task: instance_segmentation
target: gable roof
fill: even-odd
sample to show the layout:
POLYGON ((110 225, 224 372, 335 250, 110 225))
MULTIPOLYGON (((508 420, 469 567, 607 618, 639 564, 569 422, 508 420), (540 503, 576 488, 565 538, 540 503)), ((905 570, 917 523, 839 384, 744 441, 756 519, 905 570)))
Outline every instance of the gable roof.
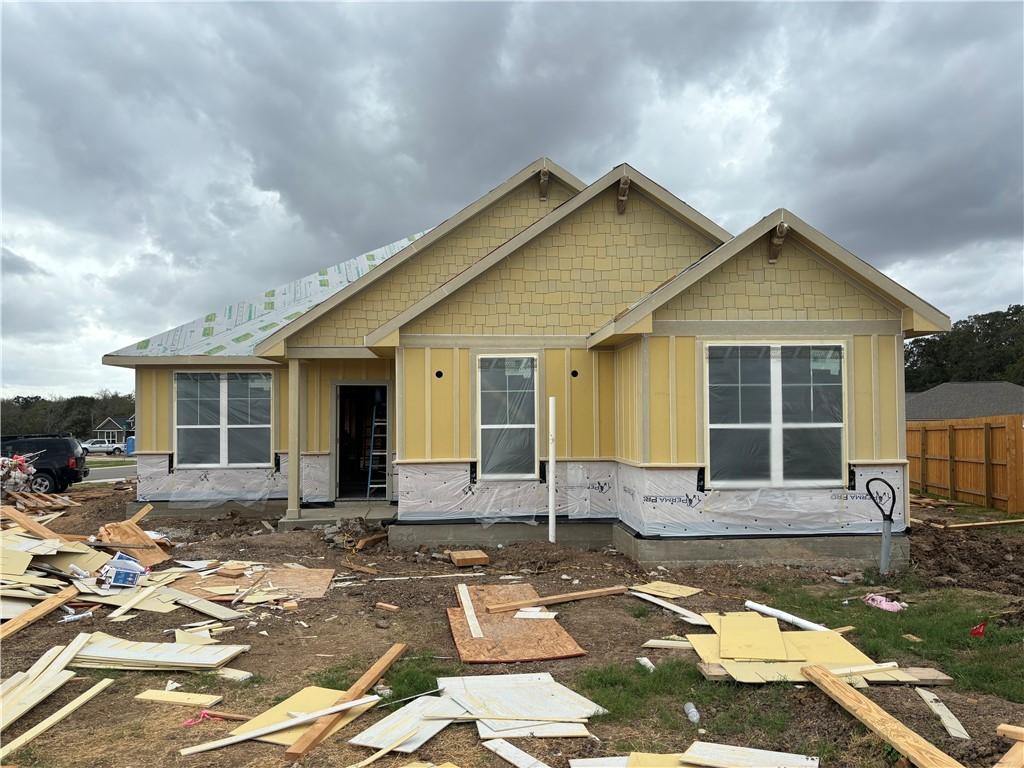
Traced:
POLYGON ((618 186, 622 179, 629 179, 631 189, 636 188, 671 214, 682 220, 714 242, 720 243, 730 238, 730 233, 647 177, 626 163, 616 167, 568 201, 495 249, 365 337, 364 344, 372 348, 461 288, 468 284, 505 258, 552 228, 611 187, 618 186))
POLYGON ((906 421, 926 421, 1024 414, 1024 387, 1008 382, 947 382, 920 393, 911 393, 906 396, 906 421))
POLYGON ((125 430, 133 428, 130 422, 134 420, 134 417, 118 416, 109 416, 97 426, 93 428, 93 431, 97 431, 102 429, 106 429, 109 421, 115 430, 125 430))
POLYGON ((575 176, 548 158, 542 157, 532 163, 416 240, 381 267, 355 281, 302 317, 271 334, 255 346, 255 355, 268 354, 273 347, 306 327, 385 276, 418 253, 440 241, 444 237, 491 205, 499 201, 529 179, 546 170, 575 194, 585 187, 584 183, 575 176))
POLYGON ((614 319, 591 335, 588 346, 592 347, 605 342, 610 337, 622 335, 716 269, 783 223, 790 227, 786 237, 803 243, 838 268, 847 276, 903 311, 904 332, 908 337, 950 330, 949 317, 850 252, 786 209, 780 208, 694 263, 619 314, 614 319))

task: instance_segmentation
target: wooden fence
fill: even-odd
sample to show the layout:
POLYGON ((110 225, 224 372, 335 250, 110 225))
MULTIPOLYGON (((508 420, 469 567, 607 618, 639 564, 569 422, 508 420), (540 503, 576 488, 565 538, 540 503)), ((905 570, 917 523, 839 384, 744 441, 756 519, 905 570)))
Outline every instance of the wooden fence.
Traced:
POLYGON ((909 483, 912 490, 1016 513, 1024 510, 1024 415, 943 421, 907 422, 907 455, 909 462, 909 483))

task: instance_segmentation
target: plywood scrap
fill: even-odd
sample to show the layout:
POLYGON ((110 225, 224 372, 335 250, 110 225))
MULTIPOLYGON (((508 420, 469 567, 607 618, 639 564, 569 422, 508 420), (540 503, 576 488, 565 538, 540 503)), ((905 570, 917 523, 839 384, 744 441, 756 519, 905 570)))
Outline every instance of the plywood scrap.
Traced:
MULTIPOLYGON (((335 703, 341 704, 361 697, 375 685, 384 674, 408 649, 408 645, 403 643, 394 645, 346 691, 339 696, 335 703)), ((328 736, 335 725, 343 716, 332 714, 318 720, 291 746, 285 752, 286 759, 296 760, 304 756, 328 736)))
POLYGON ((28 610, 6 622, 0 628, 0 641, 5 640, 24 628, 44 617, 78 595, 80 590, 72 584, 61 589, 58 593, 47 599, 40 602, 28 610))
POLYGON ((710 626, 707 620, 698 614, 649 594, 632 590, 628 594, 643 600, 675 613, 679 614, 682 619, 688 623, 695 626, 710 626))
POLYGON ((360 551, 365 548, 387 540, 388 536, 387 530, 359 539, 354 548, 355 551, 360 551))
POLYGON ((703 591, 702 589, 673 583, 664 581, 656 581, 645 584, 636 585, 630 588, 634 591, 641 592, 668 599, 681 598, 689 597, 703 591))
POLYGON ((195 707, 209 708, 223 701, 223 696, 219 695, 192 693, 177 691, 170 691, 155 689, 151 689, 138 694, 134 697, 136 700, 195 707))
MULTIPOLYGON (((213 587, 233 587, 239 593, 254 587, 265 588, 269 586, 276 588, 274 593, 284 599, 318 599, 324 597, 330 586, 334 573, 334 569, 306 569, 300 570, 271 566, 261 571, 256 571, 238 578, 226 578, 215 572, 205 577, 199 572, 188 573, 174 585, 177 589, 202 598, 210 598, 210 593, 203 590, 213 587)), ((232 602, 229 598, 225 597, 223 602, 232 602)), ((234 602, 241 602, 236 596, 234 602)))
POLYGON ((537 595, 532 587, 524 584, 506 584, 493 586, 473 586, 467 588, 483 637, 474 638, 462 608, 448 609, 448 616, 454 640, 461 660, 468 663, 489 663, 535 661, 580 656, 586 653, 556 621, 521 621, 510 612, 492 613, 487 609, 490 605, 515 600, 529 602, 537 595))
POLYGON ((369 696, 352 701, 344 702, 325 709, 294 717, 284 722, 265 726, 262 728, 179 750, 179 754, 188 755, 199 753, 246 741, 283 730, 298 725, 307 724, 323 717, 328 717, 362 705, 379 701, 379 697, 369 696))
MULTIPOLYGON (((310 712, 328 708, 338 702, 339 691, 334 689, 311 686, 302 689, 273 707, 234 729, 230 734, 237 735, 262 728, 267 725, 286 722, 291 720, 290 712, 310 712)), ((260 736, 257 740, 291 747, 308 729, 310 725, 298 725, 294 727, 260 736)), ((332 736, 374 706, 373 702, 347 710, 326 735, 332 736)))
POLYGON ((768 766, 775 768, 818 768, 820 758, 791 753, 776 752, 766 750, 696 741, 678 757, 682 766, 700 766, 704 768, 764 768, 768 766))
POLYGON ((680 753, 655 753, 631 752, 627 759, 626 764, 627 768, 665 768, 679 765, 680 753))
POLYGON ((804 677, 815 685, 874 733, 920 768, 965 768, 961 764, 938 749, 862 694, 851 688, 840 678, 833 675, 826 669, 817 665, 809 665, 800 670, 804 677))
POLYGON ((349 740, 350 744, 378 749, 392 745, 394 751, 409 753, 416 750, 451 723, 452 719, 425 719, 424 715, 435 715, 450 716, 466 714, 466 709, 449 697, 422 696, 395 711, 349 740), (396 743, 397 738, 410 733, 415 734, 396 743))
POLYGON ((623 594, 629 590, 624 585, 549 596, 496 604, 487 606, 487 612, 492 613, 499 613, 534 606, 542 606, 598 597, 623 594))
POLYGON ((457 567, 467 567, 477 565, 487 565, 490 563, 489 556, 481 550, 465 550, 461 551, 453 551, 449 552, 450 561, 457 567))
POLYGON ((5 743, 0 750, 0 760, 5 759, 8 755, 25 746, 41 734, 69 716, 108 687, 114 683, 113 679, 107 678, 98 682, 89 689, 18 737, 5 743))
POLYGON ((938 697, 932 692, 915 686, 915 690, 928 706, 938 717, 949 735, 955 738, 970 740, 970 736, 958 719, 938 697))
POLYGON ((483 746, 517 768, 551 768, 549 765, 532 756, 501 738, 483 742, 483 746))

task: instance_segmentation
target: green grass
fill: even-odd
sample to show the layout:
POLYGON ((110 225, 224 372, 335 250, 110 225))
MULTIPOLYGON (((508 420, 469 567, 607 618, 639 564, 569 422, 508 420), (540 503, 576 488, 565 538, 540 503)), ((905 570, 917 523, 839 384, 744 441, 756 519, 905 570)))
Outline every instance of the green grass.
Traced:
POLYGON ((651 609, 645 605, 633 605, 628 610, 629 612, 634 618, 641 619, 647 618, 651 613, 651 609))
POLYGON ((55 764, 41 756, 34 747, 28 745, 18 750, 9 757, 11 764, 16 765, 22 768, 49 768, 55 764))
POLYGON ((87 465, 91 468, 95 468, 115 466, 136 466, 136 458, 117 458, 113 457, 95 458, 90 455, 87 459, 87 465))
POLYGON ((955 688, 992 694, 1017 703, 1024 703, 1024 655, 1018 651, 1024 641, 1024 627, 999 627, 989 620, 984 637, 971 637, 968 630, 999 612, 1005 606, 999 596, 957 589, 923 590, 920 580, 910 578, 890 580, 886 585, 902 588, 902 598, 911 602, 909 609, 894 614, 870 607, 854 597, 844 606, 841 597, 869 592, 870 586, 847 586, 816 594, 800 587, 762 584, 757 587, 767 595, 769 604, 807 619, 835 627, 851 624, 857 628, 846 637, 873 660, 883 661, 895 658, 910 661, 912 666, 937 666, 955 679, 955 688), (904 633, 923 639, 919 644, 903 638, 904 633))
MULTIPOLYGON (((463 668, 459 664, 429 656, 411 656, 401 658, 388 670, 383 679, 392 691, 390 699, 400 699, 421 694, 437 688, 437 677, 463 675, 463 668)), ((321 687, 344 690, 350 687, 373 662, 358 657, 351 657, 339 663, 305 676, 312 684, 321 687)))

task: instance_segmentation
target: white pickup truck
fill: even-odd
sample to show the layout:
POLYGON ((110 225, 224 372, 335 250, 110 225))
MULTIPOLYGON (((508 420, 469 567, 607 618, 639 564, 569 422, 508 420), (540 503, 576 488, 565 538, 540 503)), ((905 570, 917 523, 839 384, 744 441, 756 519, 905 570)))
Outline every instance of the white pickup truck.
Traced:
POLYGON ((91 453, 104 453, 110 455, 119 455, 125 452, 126 448, 125 444, 103 439, 91 439, 81 442, 83 452, 87 455, 91 453))

